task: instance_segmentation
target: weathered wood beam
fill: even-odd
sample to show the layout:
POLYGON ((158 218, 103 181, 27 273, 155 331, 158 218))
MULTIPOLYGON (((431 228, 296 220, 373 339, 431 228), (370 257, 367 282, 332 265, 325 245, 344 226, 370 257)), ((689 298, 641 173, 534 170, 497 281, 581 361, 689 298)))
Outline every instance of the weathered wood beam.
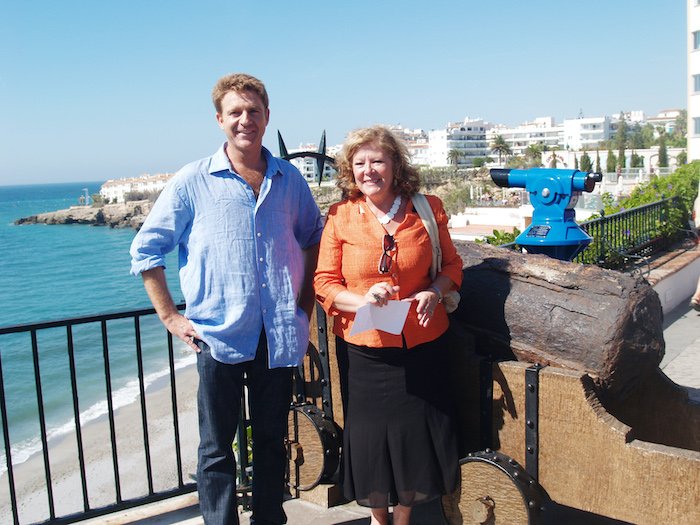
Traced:
POLYGON ((597 267, 561 261, 541 255, 528 255, 484 244, 456 241, 456 246, 463 260, 464 278, 461 290, 462 301, 452 317, 476 335, 476 352, 494 356, 559 367, 589 373, 604 397, 624 395, 657 368, 664 354, 661 305, 657 294, 646 281, 626 274, 597 267))

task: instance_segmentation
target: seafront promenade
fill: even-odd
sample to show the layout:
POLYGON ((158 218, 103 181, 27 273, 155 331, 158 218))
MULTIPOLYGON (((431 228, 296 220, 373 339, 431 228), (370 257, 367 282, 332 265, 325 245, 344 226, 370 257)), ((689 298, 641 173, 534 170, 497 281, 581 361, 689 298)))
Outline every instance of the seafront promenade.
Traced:
MULTIPOLYGON (((651 270, 649 281, 657 286, 685 270, 693 268, 692 274, 685 276, 672 304, 679 303, 674 308, 664 311, 664 336, 667 350, 659 368, 674 382, 686 388, 690 399, 700 404, 700 314, 689 307, 689 300, 694 288, 687 288, 687 282, 698 279, 700 260, 700 248, 696 248, 695 252, 682 257, 676 257, 651 270)), ((121 525, 131 524, 146 525, 202 525, 203 521, 198 509, 196 493, 86 522, 90 524, 121 525)), ((327 508, 299 499, 293 499, 284 503, 289 525, 365 525, 369 522, 369 511, 353 503, 327 508)), ((417 509, 411 523, 415 525, 441 525, 439 510, 433 503, 417 509)), ((250 514, 245 512, 241 514, 241 525, 249 525, 250 514)))

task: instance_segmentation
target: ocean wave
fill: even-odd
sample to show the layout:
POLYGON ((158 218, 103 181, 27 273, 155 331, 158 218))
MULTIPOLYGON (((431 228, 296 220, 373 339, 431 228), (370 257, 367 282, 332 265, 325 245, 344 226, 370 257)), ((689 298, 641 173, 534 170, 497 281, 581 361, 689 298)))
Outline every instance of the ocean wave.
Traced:
MULTIPOLYGON (((42 450, 42 443, 40 437, 31 437, 11 446, 11 455, 13 468, 23 463, 42 450)), ((140 395, 139 382, 137 378, 128 382, 122 387, 112 393, 112 404, 115 411, 138 401, 140 395)), ((87 424, 108 414, 108 404, 106 399, 94 404, 80 413, 81 429, 87 424)), ((47 430, 47 440, 50 448, 51 442, 66 436, 75 431, 75 421, 72 416, 67 422, 47 430)), ((169 375, 169 367, 143 377, 145 391, 157 381, 169 375)), ((195 354, 188 354, 187 356, 177 360, 174 365, 176 371, 195 364, 196 360, 195 354)), ((0 452, 0 477, 7 472, 7 463, 4 448, 0 452)))

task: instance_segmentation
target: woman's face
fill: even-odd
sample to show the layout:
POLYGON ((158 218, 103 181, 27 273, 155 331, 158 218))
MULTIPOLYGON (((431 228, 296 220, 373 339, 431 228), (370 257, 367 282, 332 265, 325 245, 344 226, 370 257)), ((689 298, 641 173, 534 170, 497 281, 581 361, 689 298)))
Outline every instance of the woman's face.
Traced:
POLYGON ((357 150, 352 158, 352 166, 355 183, 360 191, 366 196, 376 202, 380 202, 384 199, 390 198, 394 198, 393 181, 394 178, 393 173, 394 168, 391 156, 378 146, 373 144, 368 144, 361 147, 357 150))

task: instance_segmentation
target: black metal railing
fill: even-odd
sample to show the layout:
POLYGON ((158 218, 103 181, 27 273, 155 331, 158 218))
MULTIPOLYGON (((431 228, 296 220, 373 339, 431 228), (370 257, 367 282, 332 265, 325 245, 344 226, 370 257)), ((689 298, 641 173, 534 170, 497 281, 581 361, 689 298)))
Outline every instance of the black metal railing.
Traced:
MULTIPOLYGON (((31 522, 70 523, 186 493, 196 490, 196 483, 185 480, 176 383, 176 366, 173 338, 159 323, 153 309, 140 310, 0 328, 0 412, 9 503, 0 501, 5 519, 9 519, 11 507, 11 522, 16 525, 31 522), (25 366, 34 380, 22 382, 32 384, 39 430, 44 493, 46 497, 46 515, 39 519, 23 520, 20 509, 22 502, 18 497, 16 470, 21 467, 13 459, 13 405, 9 400, 11 387, 7 370, 17 359, 30 360, 25 366), (104 398, 107 406, 105 419, 108 427, 107 453, 113 474, 112 501, 92 505, 90 497, 92 487, 86 460, 88 451, 81 420, 84 408, 81 404, 81 380, 76 352, 79 346, 81 350, 81 368, 104 369, 104 398), (125 457, 118 449, 117 424, 115 414, 112 360, 117 358, 110 352, 113 346, 127 347, 136 361, 136 377, 131 379, 138 381, 139 417, 131 419, 124 433, 135 434, 139 425, 143 441, 137 453, 141 457, 146 480, 139 483, 146 488, 139 494, 133 495, 134 487, 126 487, 133 496, 124 497, 124 481, 122 467, 125 457), (72 414, 75 445, 75 469, 79 474, 79 488, 72 483, 70 494, 81 493, 81 508, 57 509, 58 498, 52 460, 55 445, 49 437, 47 416, 56 406, 55 395, 46 393, 43 379, 48 374, 55 374, 56 362, 67 363, 67 369, 62 373, 68 378, 70 396, 62 404, 72 414), (172 423, 167 425, 167 431, 172 433, 172 454, 158 454, 158 465, 154 465, 145 379, 143 320, 149 320, 149 345, 160 347, 167 355, 160 360, 167 363, 167 374, 160 380, 168 382, 170 407, 165 410, 171 413, 172 423), (161 475, 158 490, 154 480, 163 469, 171 472, 175 468, 175 482, 164 486, 161 475), (118 335, 111 336, 110 329, 115 323, 119 323, 118 335), (122 341, 126 333, 133 333, 134 341, 122 341), (83 326, 91 328, 92 337, 85 335, 83 326), (76 343, 76 330, 81 330, 80 345, 76 343), (59 336, 55 329, 65 330, 65 339, 59 336), (51 343, 42 346, 40 339, 51 343), (163 465, 165 457, 171 465, 163 465), (126 331, 124 323, 131 325, 126 331), (53 407, 47 410, 47 402, 53 407)), ((21 384, 21 388, 26 400, 27 384, 21 384)), ((121 383, 130 379, 120 376, 121 383)), ((245 443, 238 451, 248 449, 245 443)))
POLYGON ((575 262, 598 264, 602 266, 619 269, 625 262, 626 257, 648 256, 661 250, 669 244, 675 228, 671 223, 669 211, 677 206, 677 196, 605 216, 601 211, 601 217, 581 223, 581 228, 593 238, 590 245, 574 259, 575 262))
MULTIPOLYGON (((681 226, 682 219, 677 217, 678 221, 674 221, 673 213, 678 212, 678 197, 671 197, 649 204, 607 215, 602 212, 600 217, 578 224, 593 239, 587 247, 574 258, 574 262, 597 265, 619 270, 624 268, 628 258, 644 258, 668 247, 683 230, 681 226)), ((511 242, 498 246, 505 249, 520 250, 519 244, 511 242)))
MULTIPOLYGON (((181 394, 193 403, 197 393, 177 373, 174 339, 160 323, 153 308, 39 323, 0 327, 0 413, 5 461, 6 474, 0 475, 0 522, 16 525, 33 523, 66 524, 104 515, 196 491, 195 475, 186 482, 185 471, 195 468, 197 439, 185 441, 189 449, 185 453, 180 430, 182 417, 193 412, 178 401, 178 377, 183 385, 181 394), (22 460, 13 458, 13 440, 19 416, 27 418, 27 411, 17 408, 11 399, 27 395, 36 397, 34 426, 39 437, 39 449, 27 462, 33 462, 31 476, 33 482, 40 477, 39 498, 36 487, 19 487, 16 472, 22 470, 26 480, 27 467, 22 460), (94 440, 85 439, 87 434, 94 436, 93 421, 85 416, 80 393, 85 382, 92 384, 94 399, 96 383, 107 410, 101 421, 105 438, 100 458, 108 457, 109 481, 103 474, 97 490, 90 473, 95 470, 94 440), (60 460, 52 461, 62 443, 51 437, 46 415, 61 410, 72 415, 71 432, 75 442, 74 461, 66 466, 65 452, 60 460), (123 383, 137 380, 138 388, 137 402, 124 405, 131 415, 126 426, 115 402, 115 382, 123 383), (161 381, 167 382, 167 396, 159 389, 155 403, 160 413, 153 417, 148 400, 146 353, 151 359, 149 366, 160 371, 161 381), (52 469, 56 464, 74 474, 69 487, 56 490, 62 485, 52 469), (66 368, 62 372, 68 395, 57 396, 55 386, 58 368, 66 368), (170 448, 164 454, 159 438, 171 432, 170 448), (95 491, 112 493, 115 497, 94 503, 95 491), (119 450, 120 437, 131 437, 130 451, 119 450), (17 380, 17 360, 24 360, 24 378, 17 380), (29 517, 22 511, 28 498, 33 498, 29 517), (65 498, 74 502, 79 492, 81 500, 66 510, 65 498), (162 353, 159 360, 151 361, 154 351, 162 353), (172 420, 163 421, 163 412, 170 412, 172 420), (141 456, 141 463, 135 467, 134 456, 141 456), (6 381, 8 367, 14 380, 6 381), (115 378, 115 364, 119 364, 119 377, 115 378), (18 384, 22 386, 21 393, 14 392, 18 384), (154 453, 154 441, 161 447, 154 453), (32 385, 31 393, 26 390, 27 383, 32 385), (5 485, 8 501, 4 501, 5 485), (163 377, 163 365, 168 370, 163 377), (37 511, 37 505, 46 507, 37 511)), ((289 401, 294 404, 316 404, 326 418, 332 419, 326 315, 317 307, 306 362, 299 370, 295 397, 289 401)), ((233 447, 237 462, 238 493, 244 508, 248 507, 251 492, 250 417, 244 389, 237 437, 233 447)), ((183 344, 182 353, 191 354, 183 344)), ((99 469, 106 462, 98 459, 99 469)))

